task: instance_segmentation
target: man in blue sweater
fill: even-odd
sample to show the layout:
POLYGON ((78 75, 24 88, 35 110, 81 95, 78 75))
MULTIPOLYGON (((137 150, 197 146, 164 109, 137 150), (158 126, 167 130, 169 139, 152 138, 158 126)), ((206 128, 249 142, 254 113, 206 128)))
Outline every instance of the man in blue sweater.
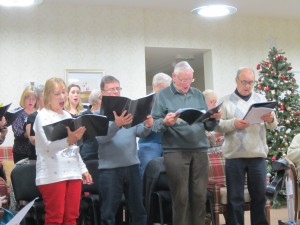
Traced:
MULTIPOLYGON (((107 136, 97 137, 99 145, 98 151, 99 165, 99 196, 101 200, 101 204, 100 208, 101 214, 101 225, 115 225, 115 217, 124 194, 128 204, 129 217, 132 225, 145 225, 147 218, 146 212, 143 204, 142 191, 142 180, 139 173, 139 160, 137 154, 136 141, 136 137, 141 137, 143 138, 150 134, 153 122, 153 118, 149 115, 147 119, 142 123, 134 127, 127 129, 122 126, 131 124, 133 119, 131 114, 126 115, 126 110, 121 115, 117 115, 114 111, 115 121, 110 123, 107 136)), ((102 96, 120 96, 121 89, 119 80, 112 76, 103 76, 100 87, 102 92, 102 96)))
MULTIPOLYGON (((138 154, 140 161, 140 173, 143 179, 145 169, 149 161, 155 158, 160 157, 162 156, 161 135, 159 132, 156 132, 152 131, 150 135, 149 135, 145 138, 140 138, 138 143, 139 151, 138 149, 138 154)), ((161 90, 169 86, 171 82, 171 77, 168 75, 164 73, 159 73, 155 75, 154 75, 152 80, 152 84, 153 92, 156 93, 161 90)))
POLYGON ((199 110, 207 110, 207 107, 204 96, 198 89, 190 87, 193 81, 193 70, 187 62, 183 61, 176 64, 172 76, 172 82, 170 86, 157 93, 154 105, 151 113, 155 121, 153 125, 153 130, 162 133, 162 140, 164 159, 173 206, 173 225, 204 225, 205 221, 206 209, 205 205, 206 201, 206 194, 208 179, 208 159, 207 152, 209 145, 206 135, 205 130, 212 131, 219 121, 215 120, 221 118, 221 113, 216 113, 210 119, 203 122, 196 122, 190 125, 186 122, 180 119, 178 114, 174 113, 181 108, 195 108, 199 110))

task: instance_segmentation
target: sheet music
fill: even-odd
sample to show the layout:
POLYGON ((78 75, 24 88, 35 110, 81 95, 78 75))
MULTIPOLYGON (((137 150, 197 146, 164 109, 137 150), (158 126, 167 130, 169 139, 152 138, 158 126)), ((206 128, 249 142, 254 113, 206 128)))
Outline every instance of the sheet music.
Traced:
POLYGON ((36 198, 30 202, 19 211, 7 224, 8 225, 19 225, 23 218, 25 217, 27 213, 33 205, 35 201, 38 198, 36 198))
POLYGON ((245 120, 251 124, 260 123, 265 122, 260 118, 264 115, 273 111, 274 111, 274 109, 262 107, 258 107, 260 108, 252 108, 245 117, 244 120, 245 120))

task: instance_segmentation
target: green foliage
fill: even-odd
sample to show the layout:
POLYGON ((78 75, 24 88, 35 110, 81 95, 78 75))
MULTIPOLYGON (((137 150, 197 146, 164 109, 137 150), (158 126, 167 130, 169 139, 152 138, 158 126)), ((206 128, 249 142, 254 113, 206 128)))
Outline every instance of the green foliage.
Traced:
MULTIPOLYGON (((255 91, 264 95, 268 101, 276 100, 278 104, 275 111, 278 121, 278 126, 276 130, 273 131, 267 130, 267 143, 269 148, 269 152, 267 162, 267 171, 271 176, 271 180, 277 175, 272 172, 271 161, 279 158, 282 156, 286 155, 287 150, 294 136, 300 132, 300 105, 299 101, 300 97, 297 90, 298 88, 294 75, 291 71, 292 68, 290 63, 288 63, 287 59, 284 55, 285 53, 280 50, 280 51, 274 47, 269 50, 267 59, 262 61, 258 64, 256 69, 259 71, 258 81, 254 87, 255 91)), ((287 201, 286 200, 282 189, 278 194, 276 198, 272 200, 272 208, 278 208, 287 201)))
POLYGON ((279 192, 276 197, 276 198, 271 201, 272 208, 275 209, 281 208, 281 207, 286 205, 286 196, 284 192, 283 191, 279 191, 279 192))
POLYGON ((267 142, 269 149, 269 154, 268 159, 271 160, 277 159, 281 156, 286 154, 288 146, 289 146, 294 136, 300 132, 300 113, 299 94, 297 90, 298 86, 294 75, 291 71, 292 68, 290 63, 288 63, 287 59, 284 55, 285 53, 280 50, 280 51, 273 47, 269 51, 267 59, 262 61, 258 64, 256 69, 259 71, 258 81, 254 87, 255 91, 264 95, 268 101, 274 100, 278 102, 275 113, 278 119, 278 127, 276 130, 267 132, 267 142))

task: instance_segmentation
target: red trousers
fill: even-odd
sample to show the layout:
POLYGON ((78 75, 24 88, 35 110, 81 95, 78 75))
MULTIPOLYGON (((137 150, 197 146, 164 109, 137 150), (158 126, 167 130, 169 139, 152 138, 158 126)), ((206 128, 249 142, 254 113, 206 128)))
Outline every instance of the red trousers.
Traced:
POLYGON ((39 185, 38 188, 42 196, 45 207, 45 225, 76 225, 76 220, 79 216, 80 201, 81 195, 82 184, 81 180, 69 180, 65 181, 43 185, 39 185))

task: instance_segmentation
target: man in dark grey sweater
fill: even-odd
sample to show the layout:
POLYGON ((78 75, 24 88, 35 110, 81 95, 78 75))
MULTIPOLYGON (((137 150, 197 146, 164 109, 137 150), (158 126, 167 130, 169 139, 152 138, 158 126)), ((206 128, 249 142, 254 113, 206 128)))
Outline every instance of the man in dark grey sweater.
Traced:
POLYGON ((205 130, 212 131, 218 122, 216 119, 220 119, 221 113, 213 114, 210 119, 203 122, 196 122, 190 125, 186 122, 179 118, 179 114, 175 113, 179 108, 194 108, 200 110, 207 110, 204 96, 198 89, 190 87, 193 81, 193 70, 187 62, 183 61, 176 64, 172 76, 172 82, 170 87, 164 89, 157 93, 154 105, 151 114, 155 120, 152 130, 162 133, 162 142, 164 154, 164 159, 173 205, 173 225, 204 225, 205 221, 206 209, 205 205, 206 201, 206 192, 208 180, 208 163, 207 150, 209 146, 206 136, 205 130))
MULTIPOLYGON (((123 196, 121 195, 125 195, 128 205, 129 217, 132 225, 146 225, 147 215, 143 204, 142 191, 142 182, 139 170, 139 160, 137 154, 136 137, 141 137, 143 138, 150 134, 153 122, 153 118, 149 115, 147 119, 142 123, 128 129, 122 127, 132 123, 133 118, 131 114, 126 115, 126 110, 121 115, 117 115, 114 111, 115 121, 110 123, 107 136, 97 137, 99 145, 98 151, 99 165, 99 193, 101 201, 101 205, 100 209, 101 213, 101 224, 106 225, 115 225, 115 217, 123 196)), ((120 96, 121 87, 120 86, 119 80, 112 76, 103 76, 100 87, 102 92, 102 96, 120 96)))

